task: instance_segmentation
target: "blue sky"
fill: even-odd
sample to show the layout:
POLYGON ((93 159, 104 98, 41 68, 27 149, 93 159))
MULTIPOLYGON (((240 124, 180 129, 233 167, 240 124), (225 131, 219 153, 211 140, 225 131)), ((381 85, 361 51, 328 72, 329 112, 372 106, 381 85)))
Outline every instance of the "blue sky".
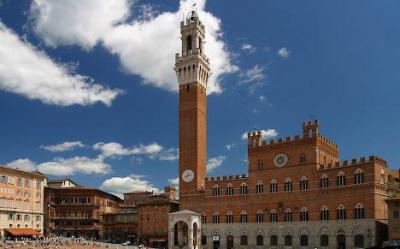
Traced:
MULTIPOLYGON (((0 152, 0 163, 30 169, 39 169, 48 173, 50 178, 70 177, 81 184, 96 187, 115 193, 140 189, 160 189, 177 176, 178 164, 176 152, 178 144, 178 100, 173 69, 174 54, 179 51, 179 22, 184 14, 191 10, 192 1, 141 1, 117 0, 52 1, 46 0, 20 1, 0 0, 0 152)), ((254 128, 268 130, 270 136, 283 137, 300 133, 301 123, 311 117, 320 119, 322 133, 339 144, 343 160, 374 154, 384 157, 392 169, 400 166, 400 131, 400 72, 398 68, 400 57, 399 2, 394 0, 380 1, 239 1, 225 0, 213 1, 197 0, 197 7, 200 17, 207 25, 206 53, 210 57, 214 74, 209 85, 208 110, 208 152, 210 175, 246 173, 246 143, 241 134, 254 128)))

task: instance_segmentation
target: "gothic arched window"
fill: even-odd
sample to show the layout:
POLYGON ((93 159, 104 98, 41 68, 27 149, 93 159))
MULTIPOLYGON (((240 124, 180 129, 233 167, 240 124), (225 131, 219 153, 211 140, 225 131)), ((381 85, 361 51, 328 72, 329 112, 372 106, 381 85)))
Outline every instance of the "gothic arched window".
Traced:
POLYGON ((304 176, 303 176, 300 181, 300 190, 307 190, 308 188, 308 181, 306 177, 304 176))
POLYGON ((246 183, 242 183, 240 187, 240 193, 241 195, 245 195, 248 194, 248 188, 246 183))
POLYGON ((220 190, 218 185, 214 185, 212 191, 213 189, 213 196, 219 196, 220 194, 220 190))
POLYGON ((284 187, 285 192, 291 192, 292 190, 292 180, 289 178, 288 178, 285 180, 284 187))
POLYGON ((300 212, 300 220, 303 221, 308 221, 309 219, 309 213, 307 208, 303 207, 300 212))
POLYGON ((329 220, 329 211, 327 206, 323 206, 320 211, 320 219, 325 221, 328 220, 329 220))
POLYGON ((274 209, 273 208, 270 212, 270 222, 277 222, 278 220, 277 211, 274 209))
POLYGON ((219 217, 219 213, 218 212, 214 212, 213 215, 213 222, 214 224, 218 224, 220 221, 219 217))
POLYGON ((325 174, 324 173, 321 177, 320 182, 320 187, 323 188, 328 188, 329 186, 329 179, 327 175, 325 174))
POLYGON ((189 37, 188 35, 186 39, 187 47, 187 51, 193 50, 192 49, 192 37, 190 34, 189 37))
POLYGON ((354 219, 363 219, 365 216, 364 210, 364 206, 360 203, 358 203, 355 208, 354 217, 354 219))
POLYGON ((240 214, 240 222, 243 223, 247 223, 248 221, 248 214, 244 209, 240 214))
POLYGON ((262 160, 258 160, 258 169, 263 169, 263 161, 262 160))
POLYGON ((354 184, 359 184, 364 183, 364 173, 361 169, 357 169, 354 175, 354 184))
POLYGON ((346 179, 345 175, 342 171, 340 172, 339 173, 337 177, 337 186, 342 187, 346 184, 346 179))
POLYGON ((337 218, 338 220, 342 220, 346 219, 346 210, 344 206, 345 205, 340 205, 337 210, 337 218))
POLYGON ((233 217, 233 213, 230 211, 228 211, 226 215, 226 222, 229 223, 233 223, 234 221, 233 217))
POLYGON ((289 208, 285 210, 284 215, 284 221, 287 222, 291 222, 292 220, 292 213, 291 208, 290 210, 289 208))
POLYGON ((271 179, 270 186, 270 192, 273 193, 277 192, 278 188, 277 190, 277 183, 275 179, 273 179, 272 181, 271 179))
POLYGON ((260 180, 258 183, 257 181, 256 188, 256 192, 257 194, 262 193, 263 193, 264 189, 263 188, 263 184, 260 180))
POLYGON ((264 221, 264 214, 262 210, 258 210, 256 214, 256 222, 259 223, 263 223, 264 221))
POLYGON ((226 195, 234 195, 234 188, 232 184, 228 184, 226 188, 226 195))

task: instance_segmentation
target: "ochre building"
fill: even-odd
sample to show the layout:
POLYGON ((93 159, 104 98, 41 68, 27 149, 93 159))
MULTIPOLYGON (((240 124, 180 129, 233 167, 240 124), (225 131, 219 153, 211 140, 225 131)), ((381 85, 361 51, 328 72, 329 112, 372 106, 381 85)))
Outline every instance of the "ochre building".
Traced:
POLYGON ((398 194, 398 186, 392 182, 399 177, 390 176, 387 162, 378 156, 368 156, 347 160, 339 159, 339 146, 321 134, 319 121, 315 120, 302 123, 300 135, 267 141, 263 140, 261 131, 248 133, 248 171, 242 175, 206 177, 206 127, 207 97, 206 92, 207 82, 210 74, 209 61, 204 52, 205 26, 194 11, 181 24, 182 52, 176 55, 175 69, 179 83, 179 173, 180 211, 170 215, 169 248, 337 248, 368 248, 381 243, 387 235, 388 208, 384 200, 398 194))
POLYGON ((27 237, 40 236, 43 234, 44 212, 43 208, 44 198, 44 187, 46 184, 46 177, 42 174, 38 172, 31 172, 0 166, 0 238, 7 237, 27 237))

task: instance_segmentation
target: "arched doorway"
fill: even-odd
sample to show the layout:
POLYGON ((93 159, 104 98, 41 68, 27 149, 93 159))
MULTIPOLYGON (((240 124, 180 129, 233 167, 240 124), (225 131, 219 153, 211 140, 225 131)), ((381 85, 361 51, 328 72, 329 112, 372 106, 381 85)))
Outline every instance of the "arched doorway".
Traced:
POLYGON ((189 240, 188 231, 188 226, 186 222, 180 221, 174 224, 174 245, 177 246, 183 247, 188 245, 188 238, 189 240))
POLYGON ((228 235, 226 239, 227 249, 233 249, 234 243, 234 239, 232 235, 228 235))
POLYGON ((341 234, 337 236, 337 249, 346 249, 346 236, 342 234, 341 234))

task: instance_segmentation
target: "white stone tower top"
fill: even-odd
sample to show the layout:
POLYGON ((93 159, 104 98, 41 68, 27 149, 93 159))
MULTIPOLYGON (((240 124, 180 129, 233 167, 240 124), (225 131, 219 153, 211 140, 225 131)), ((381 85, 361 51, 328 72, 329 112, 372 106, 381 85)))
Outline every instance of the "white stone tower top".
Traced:
POLYGON ((203 47, 205 35, 205 27, 199 19, 196 12, 192 11, 187 17, 186 20, 182 21, 180 27, 181 31, 182 49, 181 54, 176 53, 175 69, 178 79, 179 85, 183 85, 193 83, 198 83, 206 89, 207 87, 207 82, 210 75, 209 59, 205 56, 203 47))

